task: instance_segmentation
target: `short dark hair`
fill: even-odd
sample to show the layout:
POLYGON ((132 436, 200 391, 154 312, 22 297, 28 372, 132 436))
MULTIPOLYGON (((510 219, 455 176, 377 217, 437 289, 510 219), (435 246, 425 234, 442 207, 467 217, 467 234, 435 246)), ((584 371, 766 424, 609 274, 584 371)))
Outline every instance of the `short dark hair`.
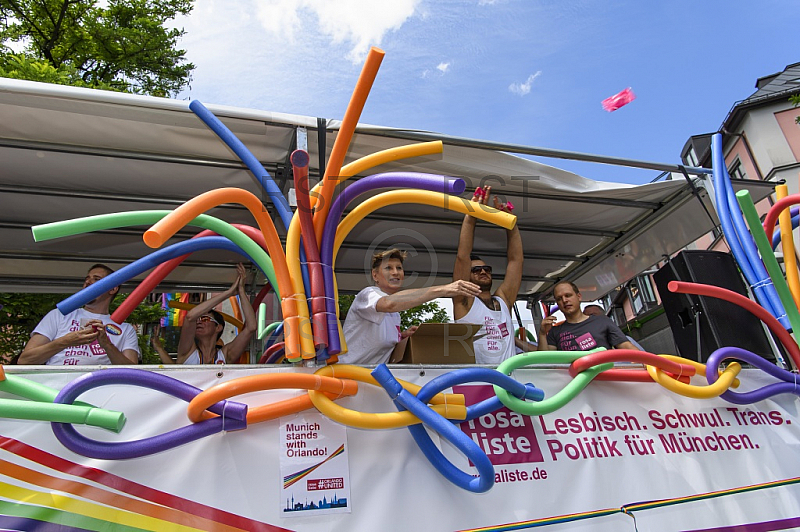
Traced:
POLYGON ((576 284, 572 282, 563 280, 556 283, 553 288, 553 294, 558 286, 566 284, 570 286, 576 294, 580 294, 580 290, 576 284))
POLYGON ((97 263, 90 267, 87 271, 87 273, 92 270, 96 269, 100 269, 106 271, 106 275, 110 275, 114 273, 113 269, 103 264, 99 263, 97 263))
POLYGON ((482 260, 480 256, 476 254, 471 254, 470 256, 470 260, 473 261, 478 260, 482 260))
POLYGON ((224 331, 225 327, 225 321, 223 315, 219 312, 213 309, 209 310, 209 312, 214 318, 214 319, 218 324, 222 325, 222 329, 217 335, 217 339, 218 341, 224 331))
POLYGON ((398 259, 402 264, 408 254, 407 252, 398 248, 392 248, 385 251, 374 254, 372 258, 372 264, 371 269, 375 269, 379 267, 384 260, 391 259, 398 259))

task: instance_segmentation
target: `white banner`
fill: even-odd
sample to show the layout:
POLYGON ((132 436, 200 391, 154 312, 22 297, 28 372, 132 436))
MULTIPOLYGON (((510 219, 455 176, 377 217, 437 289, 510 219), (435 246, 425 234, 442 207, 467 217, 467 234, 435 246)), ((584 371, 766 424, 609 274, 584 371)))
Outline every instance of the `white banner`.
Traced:
MULTIPOLYGON (((51 523, 78 529, 211 530, 411 530, 444 531, 477 529, 510 530, 548 524, 547 530, 634 530, 634 522, 640 531, 711 530, 737 525, 743 530, 787 529, 800 514, 800 417, 796 395, 784 395, 752 405, 734 405, 718 398, 703 400, 678 396, 653 383, 593 382, 575 399, 553 413, 529 417, 504 409, 460 425, 461 429, 485 451, 494 465, 495 483, 489 491, 477 495, 454 486, 429 463, 407 429, 375 430, 346 428, 311 410, 287 418, 248 425, 246 429, 219 433, 141 458, 117 460, 87 458, 64 447, 47 422, 0 418, 0 529, 28 530, 51 523), (330 509, 286 513, 286 506, 322 500, 330 509), (286 478, 318 465, 293 486, 304 489, 302 496, 286 488, 286 478), (327 456, 287 456, 290 450, 326 449, 327 456), (335 509, 332 500, 346 499, 346 505, 335 509), (343 445, 342 454, 323 462, 343 445)), ((157 436, 189 425, 185 401, 145 388, 116 384, 90 389, 79 400, 124 413, 128 422, 119 434, 103 429, 76 425, 77 432, 100 442, 127 442, 157 436)), ((310 370, 226 368, 161 370, 159 372, 202 389, 247 375, 310 370)), ((363 412, 396 412, 384 389, 361 383, 357 395, 336 400, 340 406, 363 412)), ((513 372, 517 381, 534 383, 552 397, 572 379, 564 369, 526 369, 513 372)), ((84 372, 9 368, 6 372, 60 390, 84 372)), ((303 394, 298 390, 271 390, 230 398, 254 407, 303 394)), ((392 369, 395 377, 421 385, 453 369, 414 368, 392 369)), ((470 474, 477 474, 470 462, 445 440, 428 431, 454 466, 470 474)), ((775 382, 759 370, 741 371, 742 392, 775 382)), ((491 386, 467 384, 456 388, 471 403, 491 393, 491 386)))

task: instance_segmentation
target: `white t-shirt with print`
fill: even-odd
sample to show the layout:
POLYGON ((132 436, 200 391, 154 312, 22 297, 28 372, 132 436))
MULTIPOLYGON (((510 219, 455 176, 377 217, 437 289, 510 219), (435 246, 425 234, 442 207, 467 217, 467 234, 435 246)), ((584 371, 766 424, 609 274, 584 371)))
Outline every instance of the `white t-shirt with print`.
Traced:
POLYGON ((483 325, 474 336, 473 345, 477 364, 497 365, 516 354, 515 348, 513 323, 510 311, 504 300, 497 296, 493 296, 494 300, 498 301, 500 310, 496 311, 491 310, 478 298, 474 298, 469 312, 463 317, 457 320, 456 323, 466 323, 483 325))
MULTIPOLYGON (((50 341, 82 328, 88 320, 96 319, 102 321, 105 325, 111 324, 117 327, 106 328, 107 334, 112 343, 121 351, 129 349, 139 352, 138 342, 135 330, 132 325, 126 323, 120 324, 115 323, 108 314, 96 314, 80 308, 64 316, 58 309, 51 310, 35 328, 31 334, 39 334, 45 337, 50 341), (121 331, 117 334, 113 334, 117 330, 121 331)), ((45 364, 49 365, 110 365, 111 361, 103 348, 95 340, 89 344, 69 347, 53 355, 45 364)))
POLYGON ((388 295, 377 287, 371 286, 359 292, 355 298, 348 312, 343 328, 343 332, 348 349, 348 353, 338 356, 340 363, 369 365, 388 362, 392 351, 401 338, 401 323, 400 314, 396 312, 391 313, 377 312, 376 307, 378 300, 388 295))

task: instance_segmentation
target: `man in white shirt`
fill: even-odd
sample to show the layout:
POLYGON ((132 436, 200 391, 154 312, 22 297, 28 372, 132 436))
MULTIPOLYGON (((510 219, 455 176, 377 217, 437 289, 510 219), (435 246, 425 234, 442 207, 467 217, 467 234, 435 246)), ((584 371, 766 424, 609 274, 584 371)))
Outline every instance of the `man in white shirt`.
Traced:
MULTIPOLYGON (((521 238, 517 226, 507 231, 507 262, 503 282, 493 294, 491 290, 493 284, 492 267, 472 253, 476 218, 465 214, 460 235, 457 256, 453 274, 453 280, 468 280, 478 285, 481 291, 477 296, 458 296, 453 298, 453 312, 456 323, 471 323, 483 325, 474 336, 473 344, 477 364, 486 364, 497 365, 516 354, 514 328, 510 309, 515 303, 521 283, 523 263, 523 254, 521 238)), ((491 193, 491 187, 476 190, 472 200, 486 206, 491 193)), ((499 201, 496 195, 493 199, 495 208, 510 212, 510 208, 499 201)), ((529 352, 531 346, 525 343, 522 349, 529 352)))
MULTIPOLYGON (((109 306, 120 287, 116 287, 65 316, 57 309, 50 311, 35 328, 20 356, 17 364, 81 365, 138 364, 139 350, 136 333, 133 327, 126 323, 118 324, 112 321, 109 312, 109 306)), ((84 288, 114 272, 108 266, 97 264, 89 269, 84 281, 84 288)))
POLYGON ((398 362, 402 357, 407 339, 418 327, 412 327, 405 331, 401 331, 401 321, 399 312, 406 310, 440 297, 475 296, 480 293, 480 288, 473 283, 466 281, 458 281, 445 285, 434 286, 426 288, 402 290, 404 278, 403 261, 408 253, 396 248, 373 255, 371 274, 376 286, 369 286, 358 293, 349 310, 343 327, 343 331, 349 352, 338 356, 340 363, 355 364, 379 364, 387 362, 398 362))

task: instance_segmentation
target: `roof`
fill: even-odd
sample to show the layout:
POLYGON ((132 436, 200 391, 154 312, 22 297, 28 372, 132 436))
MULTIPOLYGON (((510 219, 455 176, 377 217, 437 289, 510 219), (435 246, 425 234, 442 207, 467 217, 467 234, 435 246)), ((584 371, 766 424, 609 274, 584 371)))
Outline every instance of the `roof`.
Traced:
POLYGON ((724 120, 720 130, 725 131, 735 131, 739 122, 743 117, 746 110, 754 106, 760 105, 778 100, 788 100, 789 96, 800 93, 800 63, 795 63, 786 66, 783 71, 759 78, 756 82, 756 91, 745 99, 735 103, 724 120))
MULTIPOLYGON (((151 209, 172 209, 200 193, 220 187, 242 187, 266 199, 256 180, 230 150, 188 109, 188 102, 5 79, 0 79, 0 228, 0 291, 70 292, 79 287, 87 267, 99 261, 118 268, 153 251, 142 243, 143 227, 129 227, 35 243, 30 233, 33 225, 98 214, 151 209)), ((494 148, 494 143, 359 124, 345 163, 386 148, 411 143, 403 138, 441 138, 445 145, 443 155, 388 163, 369 172, 408 171, 458 176, 467 180, 467 198, 476 187, 494 180, 495 190, 514 203, 526 257, 521 292, 536 297, 564 277, 577 282, 587 298, 601 295, 706 233, 716 221, 705 189, 696 190, 683 178, 638 186, 598 182, 494 148)), ((339 289, 353 293, 371 281, 365 271, 366 257, 375 249, 403 243, 413 251, 405 266, 413 272, 411 287, 449 282, 454 262, 461 215, 421 205, 397 205, 376 211, 350 233, 336 260, 339 289)), ((286 161, 295 146, 298 127, 307 130, 312 180, 318 177, 318 124, 323 124, 325 151, 329 154, 339 126, 339 121, 207 104, 208 108, 226 124, 288 192, 286 161)), ((196 252, 157 288, 161 291, 211 291, 227 286, 233 277, 231 266, 240 258, 227 250, 196 252)), ((504 269, 505 237, 500 229, 479 222, 474 246, 501 279, 504 269)), ((238 205, 222 205, 207 212, 228 222, 255 225, 249 211, 238 205)), ((549 153, 545 149, 505 146, 521 153, 549 153)), ((171 243, 194 235, 200 229, 184 228, 171 243)), ((677 168, 670 164, 650 163, 648 167, 677 168)), ((590 160, 606 160, 602 157, 573 154, 590 160)), ((272 210, 281 238, 284 230, 272 210)), ((553 156, 570 156, 550 150, 553 156)))

